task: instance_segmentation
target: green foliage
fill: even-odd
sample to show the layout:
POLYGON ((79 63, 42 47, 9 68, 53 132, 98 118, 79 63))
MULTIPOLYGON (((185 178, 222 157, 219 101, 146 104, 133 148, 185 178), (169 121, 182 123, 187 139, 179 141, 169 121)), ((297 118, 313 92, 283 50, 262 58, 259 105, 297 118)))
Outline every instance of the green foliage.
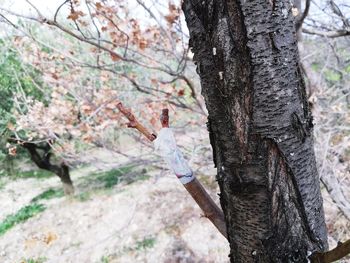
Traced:
POLYGON ((311 68, 315 71, 318 72, 321 68, 321 67, 320 63, 315 62, 311 64, 311 68))
POLYGON ((38 195, 31 200, 31 202, 36 202, 42 200, 47 200, 55 198, 63 197, 64 195, 64 193, 62 189, 55 189, 51 188, 38 195))
MULTIPOLYGON (((12 134, 8 127, 10 123, 14 124, 15 122, 13 107, 14 105, 14 98, 17 94, 21 94, 22 96, 31 97, 35 99, 43 101, 44 99, 44 95, 41 90, 38 89, 35 84, 42 85, 41 74, 31 66, 22 64, 19 54, 13 49, 6 47, 6 41, 0 39, 0 117, 0 170, 7 170, 8 175, 9 173, 8 167, 5 165, 10 161, 6 158, 7 154, 7 150, 5 146, 7 142, 6 139, 12 134)), ((19 150, 16 155, 23 153, 23 151, 19 150)))
POLYGON ((108 256, 102 256, 101 259, 101 263, 109 263, 110 261, 108 256))
POLYGON ((147 175, 138 173, 137 176, 133 175, 131 175, 131 173, 135 167, 131 166, 127 166, 116 169, 113 169, 109 171, 101 173, 99 176, 97 176, 96 180, 104 184, 104 188, 111 188, 116 185, 123 181, 128 183, 132 183, 136 181, 148 179, 150 177, 147 175))
POLYGON ((102 173, 98 176, 97 175, 97 180, 103 183, 105 188, 110 188, 116 185, 120 182, 120 177, 124 174, 130 172, 132 169, 132 167, 123 167, 119 169, 115 169, 102 173))
POLYGON ((35 259, 33 258, 25 259, 21 262, 24 263, 43 263, 48 259, 44 257, 40 257, 35 259))
POLYGON ((345 67, 345 71, 346 73, 350 73, 350 65, 349 65, 345 67))
POLYGON ((142 240, 136 242, 135 250, 146 250, 150 248, 154 247, 156 240, 154 237, 148 237, 150 238, 145 238, 142 240))
POLYGON ((91 175, 86 179, 88 184, 95 184, 102 185, 104 189, 105 188, 107 189, 111 188, 116 185, 119 184, 125 175, 126 174, 130 173, 134 167, 132 166, 126 166, 121 168, 113 169, 111 170, 98 173, 95 173, 91 175))
POLYGON ((88 192, 83 192, 79 194, 76 196, 76 200, 77 199, 82 202, 83 202, 87 201, 91 199, 90 193, 88 192))
POLYGON ((156 243, 156 238, 152 236, 148 236, 150 237, 144 237, 143 239, 139 240, 137 240, 135 244, 131 246, 123 247, 118 253, 110 254, 111 255, 101 257, 101 262, 103 263, 107 263, 115 259, 119 256, 125 253, 134 253, 134 252, 138 253, 143 252, 154 247, 156 243))
POLYGON ((113 189, 113 187, 117 185, 122 182, 129 184, 140 180, 144 180, 150 178, 146 173, 145 169, 139 172, 135 172, 135 166, 126 166, 119 168, 110 170, 97 173, 93 173, 80 179, 77 183, 79 189, 85 189, 77 195, 75 195, 75 199, 83 202, 91 199, 91 195, 100 192, 107 193, 113 189))
POLYGON ((40 169, 37 170, 23 171, 17 173, 15 177, 18 178, 35 178, 40 179, 49 178, 55 176, 54 173, 51 172, 46 170, 40 169))
MULTIPOLYGON (((12 114, 13 103, 13 99, 16 94, 19 93, 41 100, 43 99, 43 93, 36 87, 34 83, 41 83, 40 78, 40 73, 29 65, 25 65, 26 69, 24 69, 19 56, 14 50, 8 48, 2 50, 1 54, 0 63, 0 114, 2 117, 0 120, 0 133, 3 133, 6 128, 8 122, 14 122, 12 114)), ((0 39, 0 44, 4 45, 4 41, 0 39)))
POLYGON ((18 169, 14 163, 14 159, 15 157, 8 155, 3 159, 2 165, 1 163, 0 168, 0 177, 4 176, 8 176, 14 179, 18 179, 19 178, 24 179, 31 178, 42 179, 49 178, 55 176, 52 172, 46 170, 40 169, 31 170, 27 171, 22 171, 18 170, 18 169))
POLYGON ((45 210, 46 208, 45 206, 41 204, 33 203, 22 208, 14 214, 8 215, 0 224, 0 236, 4 234, 7 231, 14 226, 19 223, 24 222, 30 218, 45 210))
POLYGON ((341 80, 341 74, 333 70, 329 69, 328 69, 324 72, 326 80, 333 83, 337 82, 341 80))
MULTIPOLYGON (((15 175, 14 162, 14 157, 9 155, 6 155, 2 150, 0 146, 0 177, 5 176, 11 176, 15 175)), ((1 146, 1 142, 0 144, 1 146)))
POLYGON ((0 175, 0 190, 3 189, 6 184, 6 183, 1 177, 0 175))

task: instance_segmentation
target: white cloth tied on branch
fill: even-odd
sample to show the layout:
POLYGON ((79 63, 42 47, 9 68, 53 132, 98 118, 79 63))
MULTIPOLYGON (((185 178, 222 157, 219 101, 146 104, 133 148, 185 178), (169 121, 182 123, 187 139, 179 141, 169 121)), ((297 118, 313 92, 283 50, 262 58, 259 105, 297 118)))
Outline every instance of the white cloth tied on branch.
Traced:
POLYGON ((181 182, 182 184, 186 184, 190 182, 194 179, 193 173, 179 148, 177 146, 175 138, 173 132, 171 128, 162 128, 159 133, 154 143, 156 151, 160 154, 170 167, 181 182))

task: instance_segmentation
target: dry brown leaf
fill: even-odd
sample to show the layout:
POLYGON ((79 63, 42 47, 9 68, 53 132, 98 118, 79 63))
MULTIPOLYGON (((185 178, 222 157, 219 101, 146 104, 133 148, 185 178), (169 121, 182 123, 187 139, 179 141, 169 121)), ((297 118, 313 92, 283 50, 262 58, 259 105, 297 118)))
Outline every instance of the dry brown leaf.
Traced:
POLYGON ((67 18, 72 20, 75 21, 80 17, 84 16, 85 14, 81 11, 76 11, 72 10, 70 14, 69 14, 67 18))
POLYGON ((7 125, 7 128, 12 131, 16 130, 15 129, 15 127, 13 123, 9 122, 7 125))
POLYGON ((184 96, 184 89, 182 89, 178 91, 178 96, 184 96))
POLYGON ((143 39, 139 41, 139 47, 142 51, 143 50, 146 48, 147 48, 148 42, 147 44, 147 40, 143 39))
POLYGON ((43 240, 45 243, 49 245, 51 243, 57 239, 57 235, 55 233, 49 232, 44 236, 43 240))
POLYGON ((169 24, 173 24, 177 19, 179 16, 178 14, 168 14, 170 15, 166 15, 165 18, 169 24))
POLYGON ((101 9, 102 8, 102 4, 100 2, 96 2, 95 5, 97 10, 101 9))
POLYGON ((9 155, 14 156, 16 156, 17 152, 17 149, 14 145, 12 148, 11 146, 8 150, 9 155))
POLYGON ((112 60, 115 61, 119 61, 121 58, 119 55, 113 52, 111 52, 110 55, 112 60))

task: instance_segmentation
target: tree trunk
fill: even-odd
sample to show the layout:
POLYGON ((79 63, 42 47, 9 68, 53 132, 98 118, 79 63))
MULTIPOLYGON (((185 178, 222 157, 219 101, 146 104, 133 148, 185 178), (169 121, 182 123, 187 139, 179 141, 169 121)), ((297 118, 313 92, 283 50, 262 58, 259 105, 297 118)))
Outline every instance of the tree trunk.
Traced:
POLYGON ((33 143, 23 141, 13 138, 9 138, 8 141, 10 142, 14 142, 20 145, 25 148, 29 152, 31 159, 38 167, 38 168, 46 170, 51 172, 57 175, 61 179, 62 185, 65 195, 69 195, 74 194, 74 188, 73 183, 70 176, 69 168, 63 161, 58 164, 51 164, 51 157, 52 156, 51 149, 51 145, 48 143, 41 144, 41 145, 33 143))
POLYGON ((227 225, 231 262, 306 262, 308 253, 327 249, 327 235, 318 175, 314 156, 312 132, 313 124, 305 92, 305 87, 300 70, 294 19, 292 14, 290 1, 260 0, 184 0, 183 9, 190 34, 190 44, 201 80, 202 91, 209 114, 208 119, 208 129, 213 150, 214 162, 217 167, 217 179, 221 190, 220 199, 227 225))
POLYGON ((63 163, 61 163, 60 166, 60 170, 55 172, 55 174, 59 176, 61 180, 63 188, 65 195, 73 195, 74 193, 74 188, 73 183, 71 179, 69 171, 69 167, 63 163))

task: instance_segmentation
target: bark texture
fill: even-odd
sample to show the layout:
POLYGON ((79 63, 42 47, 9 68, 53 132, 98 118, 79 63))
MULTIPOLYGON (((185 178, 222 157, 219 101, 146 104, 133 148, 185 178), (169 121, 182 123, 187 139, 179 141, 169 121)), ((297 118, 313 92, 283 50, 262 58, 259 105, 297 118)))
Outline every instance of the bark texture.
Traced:
POLYGON ((40 168, 51 172, 57 175, 61 179, 63 189, 65 194, 68 195, 74 194, 74 188, 73 183, 70 176, 69 168, 63 161, 59 164, 52 164, 51 159, 52 154, 51 151, 51 147, 49 143, 37 144, 22 141, 15 138, 9 138, 8 141, 20 145, 28 151, 30 155, 32 161, 40 168))
POLYGON ((327 249, 327 235, 318 175, 314 155, 312 133, 313 124, 305 92, 305 87, 300 70, 294 19, 291 10, 292 6, 290 1, 258 0, 184 0, 183 9, 190 34, 190 44, 201 80, 202 90, 209 114, 208 119, 208 129, 213 150, 214 162, 217 167, 217 178, 221 191, 220 198, 226 221, 231 250, 230 257, 232 262, 306 262, 308 253, 327 249))

